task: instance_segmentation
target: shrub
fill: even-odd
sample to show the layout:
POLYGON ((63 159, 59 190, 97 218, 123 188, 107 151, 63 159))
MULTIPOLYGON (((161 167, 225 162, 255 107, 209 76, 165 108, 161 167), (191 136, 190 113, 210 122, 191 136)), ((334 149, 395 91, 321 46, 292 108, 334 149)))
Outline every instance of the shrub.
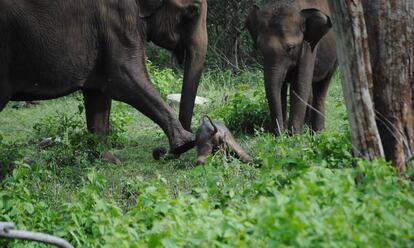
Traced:
POLYGON ((108 137, 108 144, 112 147, 122 147, 127 141, 124 134, 127 132, 127 127, 133 120, 134 114, 130 111, 136 111, 129 106, 125 104, 121 103, 116 103, 112 108, 110 119, 110 134, 108 137))
MULTIPOLYGON (((26 183, 36 172, 30 168, 20 167, 15 170, 12 177, 1 184, 0 201, 0 220, 15 221, 20 229, 38 230, 64 237, 77 247, 139 247, 143 246, 156 247, 168 247, 195 246, 199 247, 226 246, 262 247, 271 246, 312 247, 412 247, 413 241, 414 196, 409 182, 398 178, 394 169, 388 164, 380 161, 372 162, 359 161, 356 168, 336 170, 318 166, 309 167, 301 172, 300 176, 289 174, 276 163, 271 167, 262 169, 255 178, 251 178, 249 187, 236 188, 230 184, 232 180, 224 175, 228 172, 244 173, 245 168, 216 169, 210 165, 194 169, 198 177, 211 183, 194 189, 195 193, 190 194, 182 193, 175 197, 170 196, 165 178, 147 182, 137 178, 128 182, 128 189, 137 193, 137 204, 129 210, 122 211, 115 202, 103 198, 102 193, 106 185, 105 180, 94 171, 89 172, 79 191, 73 200, 60 205, 58 209, 51 209, 43 202, 35 198, 26 183), (364 174, 363 179, 359 182, 354 179, 360 174, 364 174), (280 185, 281 180, 290 180, 289 184, 280 185), (225 189, 220 193, 215 189, 225 189), (218 205, 213 199, 220 200, 218 205)), ((9 243, 9 247, 24 247, 13 241, 9 243)))
POLYGON ((273 166, 275 164, 280 164, 288 168, 297 170, 303 168, 308 168, 311 166, 320 166, 332 169, 351 168, 355 164, 355 159, 352 154, 352 147, 348 125, 346 125, 339 131, 326 131, 315 134, 312 134, 308 131, 301 135, 296 135, 292 136, 284 135, 275 138, 270 134, 257 133, 258 137, 256 141, 255 148, 257 155, 262 161, 265 167, 273 166))
POLYGON ((13 170, 14 166, 14 162, 22 157, 18 148, 17 144, 13 144, 5 143, 2 136, 0 134, 0 180, 1 180, 13 170))
MULTIPOLYGON (((34 125, 34 136, 37 141, 47 138, 51 140, 53 144, 46 150, 42 151, 43 157, 48 164, 52 164, 60 166, 84 166, 93 163, 105 149, 104 145, 98 137, 87 130, 84 117, 84 111, 81 98, 79 101, 79 111, 72 113, 66 113, 58 112, 52 116, 47 116, 34 125)), ((129 113, 128 108, 117 106, 116 111, 112 111, 111 116, 111 131, 107 141, 108 148, 119 146, 124 142, 123 135, 126 131, 126 126, 133 119, 132 114, 129 113)))
POLYGON ((338 132, 328 131, 320 133, 316 135, 311 136, 311 145, 314 149, 314 160, 329 168, 348 168, 354 164, 355 160, 352 153, 352 146, 350 133, 348 125, 346 125, 338 132))
POLYGON ((86 128, 82 116, 78 113, 69 114, 67 113, 58 112, 53 116, 49 116, 42 119, 34 125, 35 139, 39 141, 45 138, 50 139, 53 144, 46 150, 42 151, 42 157, 46 160, 47 164, 52 164, 60 166, 78 166, 92 163, 97 159, 103 150, 103 147, 101 143, 95 135, 89 133, 86 128))
POLYGON ((147 67, 152 81, 157 90, 160 92, 163 97, 165 97, 169 94, 180 92, 181 92, 182 80, 182 76, 178 76, 172 69, 168 68, 159 69, 157 66, 153 65, 152 61, 147 61, 147 67))
POLYGON ((263 128, 270 131, 270 117, 267 103, 263 89, 257 88, 253 91, 249 90, 247 85, 240 85, 235 88, 237 88, 237 93, 234 94, 226 104, 221 106, 213 113, 213 117, 223 120, 229 128, 231 130, 235 132, 254 133, 255 129, 263 128))

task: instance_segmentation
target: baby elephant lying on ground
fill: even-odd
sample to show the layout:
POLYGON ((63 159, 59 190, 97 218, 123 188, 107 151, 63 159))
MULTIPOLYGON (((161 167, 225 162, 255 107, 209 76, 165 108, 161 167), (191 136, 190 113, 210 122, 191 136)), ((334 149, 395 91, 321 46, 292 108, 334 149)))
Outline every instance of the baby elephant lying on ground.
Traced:
MULTIPOLYGON (((223 124, 219 122, 212 121, 207 115, 202 120, 202 122, 196 133, 197 164, 198 165, 203 165, 208 155, 209 155, 221 147, 225 149, 227 153, 233 151, 237 157, 243 162, 246 163, 251 162, 251 158, 241 147, 237 142, 227 127, 223 124)), ((153 149, 153 157, 155 160, 159 160, 164 157, 167 153, 167 149, 163 147, 153 149)))
POLYGON ((196 136, 197 160, 197 165, 201 165, 205 163, 207 156, 212 153, 220 147, 224 147, 228 151, 233 151, 239 159, 243 162, 247 163, 251 161, 250 157, 242 148, 237 142, 227 127, 223 124, 219 122, 213 121, 207 116, 205 116, 202 121, 202 123, 197 131, 196 136))

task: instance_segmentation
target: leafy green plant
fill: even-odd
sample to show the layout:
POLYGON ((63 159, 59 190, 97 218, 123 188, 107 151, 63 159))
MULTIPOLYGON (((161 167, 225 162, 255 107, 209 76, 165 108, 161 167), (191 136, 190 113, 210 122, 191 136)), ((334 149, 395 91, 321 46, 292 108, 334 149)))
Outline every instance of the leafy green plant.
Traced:
POLYGON ((325 132, 315 135, 311 137, 311 143, 314 148, 314 161, 320 161, 321 164, 329 168, 348 168, 354 165, 355 159, 353 158, 352 149, 351 139, 348 125, 345 125, 340 132, 325 132))
POLYGON ((127 131, 127 127, 133 120, 133 114, 129 106, 125 104, 117 103, 112 109, 110 117, 110 134, 108 137, 108 144, 112 147, 122 147, 126 142, 125 135, 124 135, 127 131))
MULTIPOLYGON (((88 132, 84 119, 83 106, 79 98, 78 112, 72 113, 66 113, 58 112, 54 115, 45 117, 35 124, 33 128, 35 132, 35 140, 49 139, 52 144, 48 149, 42 151, 42 156, 48 164, 53 164, 59 166, 79 166, 93 163, 105 149, 103 142, 95 135, 88 132)), ((132 121, 132 117, 127 108, 118 106, 115 111, 112 111, 111 118, 111 131, 106 144, 110 147, 119 146, 124 142, 123 135, 126 131, 125 126, 132 121)))
POLYGON ((14 166, 14 161, 15 161, 21 158, 22 156, 16 144, 11 144, 5 143, 2 136, 0 134, 0 181, 3 178, 13 170, 14 166))
MULTIPOLYGON (((293 169, 276 163, 273 167, 263 168, 242 187, 236 187, 229 176, 234 177, 238 173, 248 172, 247 168, 228 167, 225 171, 217 168, 213 164, 195 168, 193 172, 197 178, 205 177, 206 186, 194 188, 192 194, 182 193, 174 197, 170 195, 167 185, 168 181, 161 177, 153 181, 145 181, 141 178, 134 178, 128 185, 128 190, 133 191, 137 194, 136 205, 126 211, 121 210, 116 203, 103 197, 102 193, 107 185, 107 181, 94 170, 89 172, 79 191, 73 200, 63 204, 57 209, 51 209, 42 201, 35 198, 26 184, 36 171, 23 165, 15 170, 12 177, 1 184, 0 201, 0 220, 13 221, 17 222, 18 228, 44 231, 66 238, 76 246, 85 247, 136 247, 147 246, 151 247, 192 246, 204 247, 219 246, 250 246, 255 245, 259 247, 275 246, 310 247, 338 246, 343 247, 391 247, 412 247, 413 241, 414 196, 409 181, 396 177, 396 171, 386 163, 379 161, 373 162, 357 161, 358 167, 340 170, 317 166, 310 167, 301 171, 300 175, 289 176, 287 172, 293 169), (291 180, 283 186, 276 184, 282 180, 291 180), (354 180, 360 174, 364 175, 361 181, 354 180)), ((21 247, 19 242, 11 242, 8 247, 21 247)))
POLYGON ((176 75, 172 69, 168 68, 161 69, 154 65, 151 61, 147 61, 147 67, 152 81, 157 90, 161 93, 162 96, 165 97, 169 94, 174 93, 181 92, 182 78, 182 76, 180 76, 176 75))
POLYGON ((253 91, 248 91, 248 85, 241 85, 236 87, 237 91, 226 104, 221 106, 213 114, 213 118, 222 119, 231 130, 235 132, 254 133, 256 129, 264 128, 270 130, 270 116, 268 112, 268 106, 264 96, 264 91, 258 87, 253 91))
POLYGON ((355 162, 352 152, 352 148, 349 130, 347 125, 340 131, 325 131, 317 134, 313 134, 309 131, 302 135, 289 136, 286 134, 282 135, 276 139, 270 134, 257 133, 258 139, 256 142, 256 148, 264 166, 271 166, 276 163, 280 163, 287 167, 296 169, 305 168, 315 165, 333 169, 338 168, 351 168, 355 162))
POLYGON ((35 137, 37 141, 46 138, 52 143, 50 147, 42 151, 42 157, 46 160, 47 164, 53 164, 59 166, 80 166, 83 164, 90 164, 100 155, 103 150, 103 146, 97 137, 86 130, 85 124, 80 114, 76 113, 70 114, 58 112, 56 115, 43 118, 42 120, 34 125, 35 137))

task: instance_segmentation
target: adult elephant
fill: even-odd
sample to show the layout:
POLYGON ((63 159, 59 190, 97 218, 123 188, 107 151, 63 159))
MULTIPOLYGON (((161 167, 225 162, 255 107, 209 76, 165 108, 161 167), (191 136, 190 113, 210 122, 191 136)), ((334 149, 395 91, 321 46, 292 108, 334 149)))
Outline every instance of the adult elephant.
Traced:
MULTIPOLYGON (((204 60, 207 41, 205 26, 207 4, 205 0, 45 0, 38 1, 26 0, 18 1, 0 0, 0 112, 9 101, 26 101, 51 99, 66 95, 81 89, 84 94, 88 129, 96 134, 105 136, 109 130, 109 112, 112 99, 122 101, 134 107, 159 125, 167 135, 172 153, 179 154, 195 146, 194 137, 188 130, 190 126, 193 104, 204 60), (186 129, 182 125, 171 108, 163 100, 150 81, 145 64, 145 43, 149 40, 174 51, 186 64, 183 91, 183 105, 181 117, 186 129)), ((109 154, 109 160, 116 161, 115 157, 109 154)))
POLYGON ((306 119, 312 130, 318 131, 324 128, 325 99, 330 81, 337 67, 336 47, 333 33, 330 29, 332 25, 329 15, 329 8, 325 0, 282 0, 273 1, 262 6, 254 6, 247 18, 247 27, 256 46, 262 53, 264 57, 265 90, 270 110, 273 131, 276 135, 286 128, 292 133, 301 133, 306 119), (290 106, 289 121, 287 121, 287 99, 288 81, 290 85, 290 106))
POLYGON ((144 0, 139 0, 144 3, 155 2, 162 5, 159 10, 153 14, 149 13, 145 19, 147 27, 147 39, 157 45, 173 52, 178 60, 179 64, 184 64, 184 74, 180 106, 179 119, 185 129, 191 132, 191 125, 196 95, 199 83, 204 65, 207 48, 208 39, 206 19, 207 15, 207 0, 160 0, 156 1, 144 0))

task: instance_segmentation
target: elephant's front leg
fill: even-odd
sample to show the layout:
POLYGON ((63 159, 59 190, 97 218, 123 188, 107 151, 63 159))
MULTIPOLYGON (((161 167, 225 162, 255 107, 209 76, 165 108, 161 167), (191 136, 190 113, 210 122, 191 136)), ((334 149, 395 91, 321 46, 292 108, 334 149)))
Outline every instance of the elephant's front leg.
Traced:
POLYGON ((287 127, 287 118, 288 120, 287 111, 287 104, 288 94, 287 96, 288 88, 288 83, 286 82, 285 81, 282 88, 281 99, 283 115, 283 121, 284 119, 283 128, 286 129, 287 127))
MULTIPOLYGON (((111 80, 108 91, 111 95, 112 99, 124 102, 132 106, 156 123, 162 128, 169 140, 171 154, 182 154, 195 146, 195 138, 193 134, 185 130, 179 121, 173 109, 164 101, 159 93, 149 79, 143 55, 139 59, 134 56, 124 60, 114 60, 112 66, 113 70, 110 76, 111 80)), ((137 55, 142 50, 137 50, 137 55)))
POLYGON ((330 82, 332 77, 335 72, 336 67, 329 73, 327 77, 317 84, 313 84, 313 93, 314 97, 312 105, 312 109, 310 121, 310 126, 313 132, 319 132, 325 128, 325 106, 326 98, 330 82))
POLYGON ((288 125, 288 130, 290 134, 295 134, 302 133, 306 115, 307 111, 308 104, 310 107, 309 101, 310 93, 312 89, 311 84, 304 82, 297 81, 295 80, 292 84, 291 91, 290 89, 291 98, 290 113, 290 117, 288 125))
POLYGON ((284 84, 287 69, 277 65, 270 66, 265 66, 264 72, 265 78, 265 85, 266 95, 270 111, 272 127, 272 130, 275 135, 280 135, 284 128, 284 108, 282 102, 282 88, 284 84))
MULTIPOLYGON (((85 110, 86 115, 87 125, 88 131, 97 135, 107 151, 108 148, 107 137, 110 131, 110 125, 109 121, 111 105, 111 98, 106 94, 102 92, 97 91, 83 90, 85 110)), ((105 151, 102 155, 102 158, 107 161, 114 164, 120 164, 121 162, 118 158, 109 152, 105 151)))
POLYGON ((316 48, 313 52, 309 45, 305 42, 303 45, 301 57, 299 67, 297 79, 292 82, 291 87, 291 92, 290 117, 288 125, 288 129, 290 133, 294 134, 301 133, 304 125, 308 101, 311 95, 312 89, 313 72, 314 72, 316 48))

